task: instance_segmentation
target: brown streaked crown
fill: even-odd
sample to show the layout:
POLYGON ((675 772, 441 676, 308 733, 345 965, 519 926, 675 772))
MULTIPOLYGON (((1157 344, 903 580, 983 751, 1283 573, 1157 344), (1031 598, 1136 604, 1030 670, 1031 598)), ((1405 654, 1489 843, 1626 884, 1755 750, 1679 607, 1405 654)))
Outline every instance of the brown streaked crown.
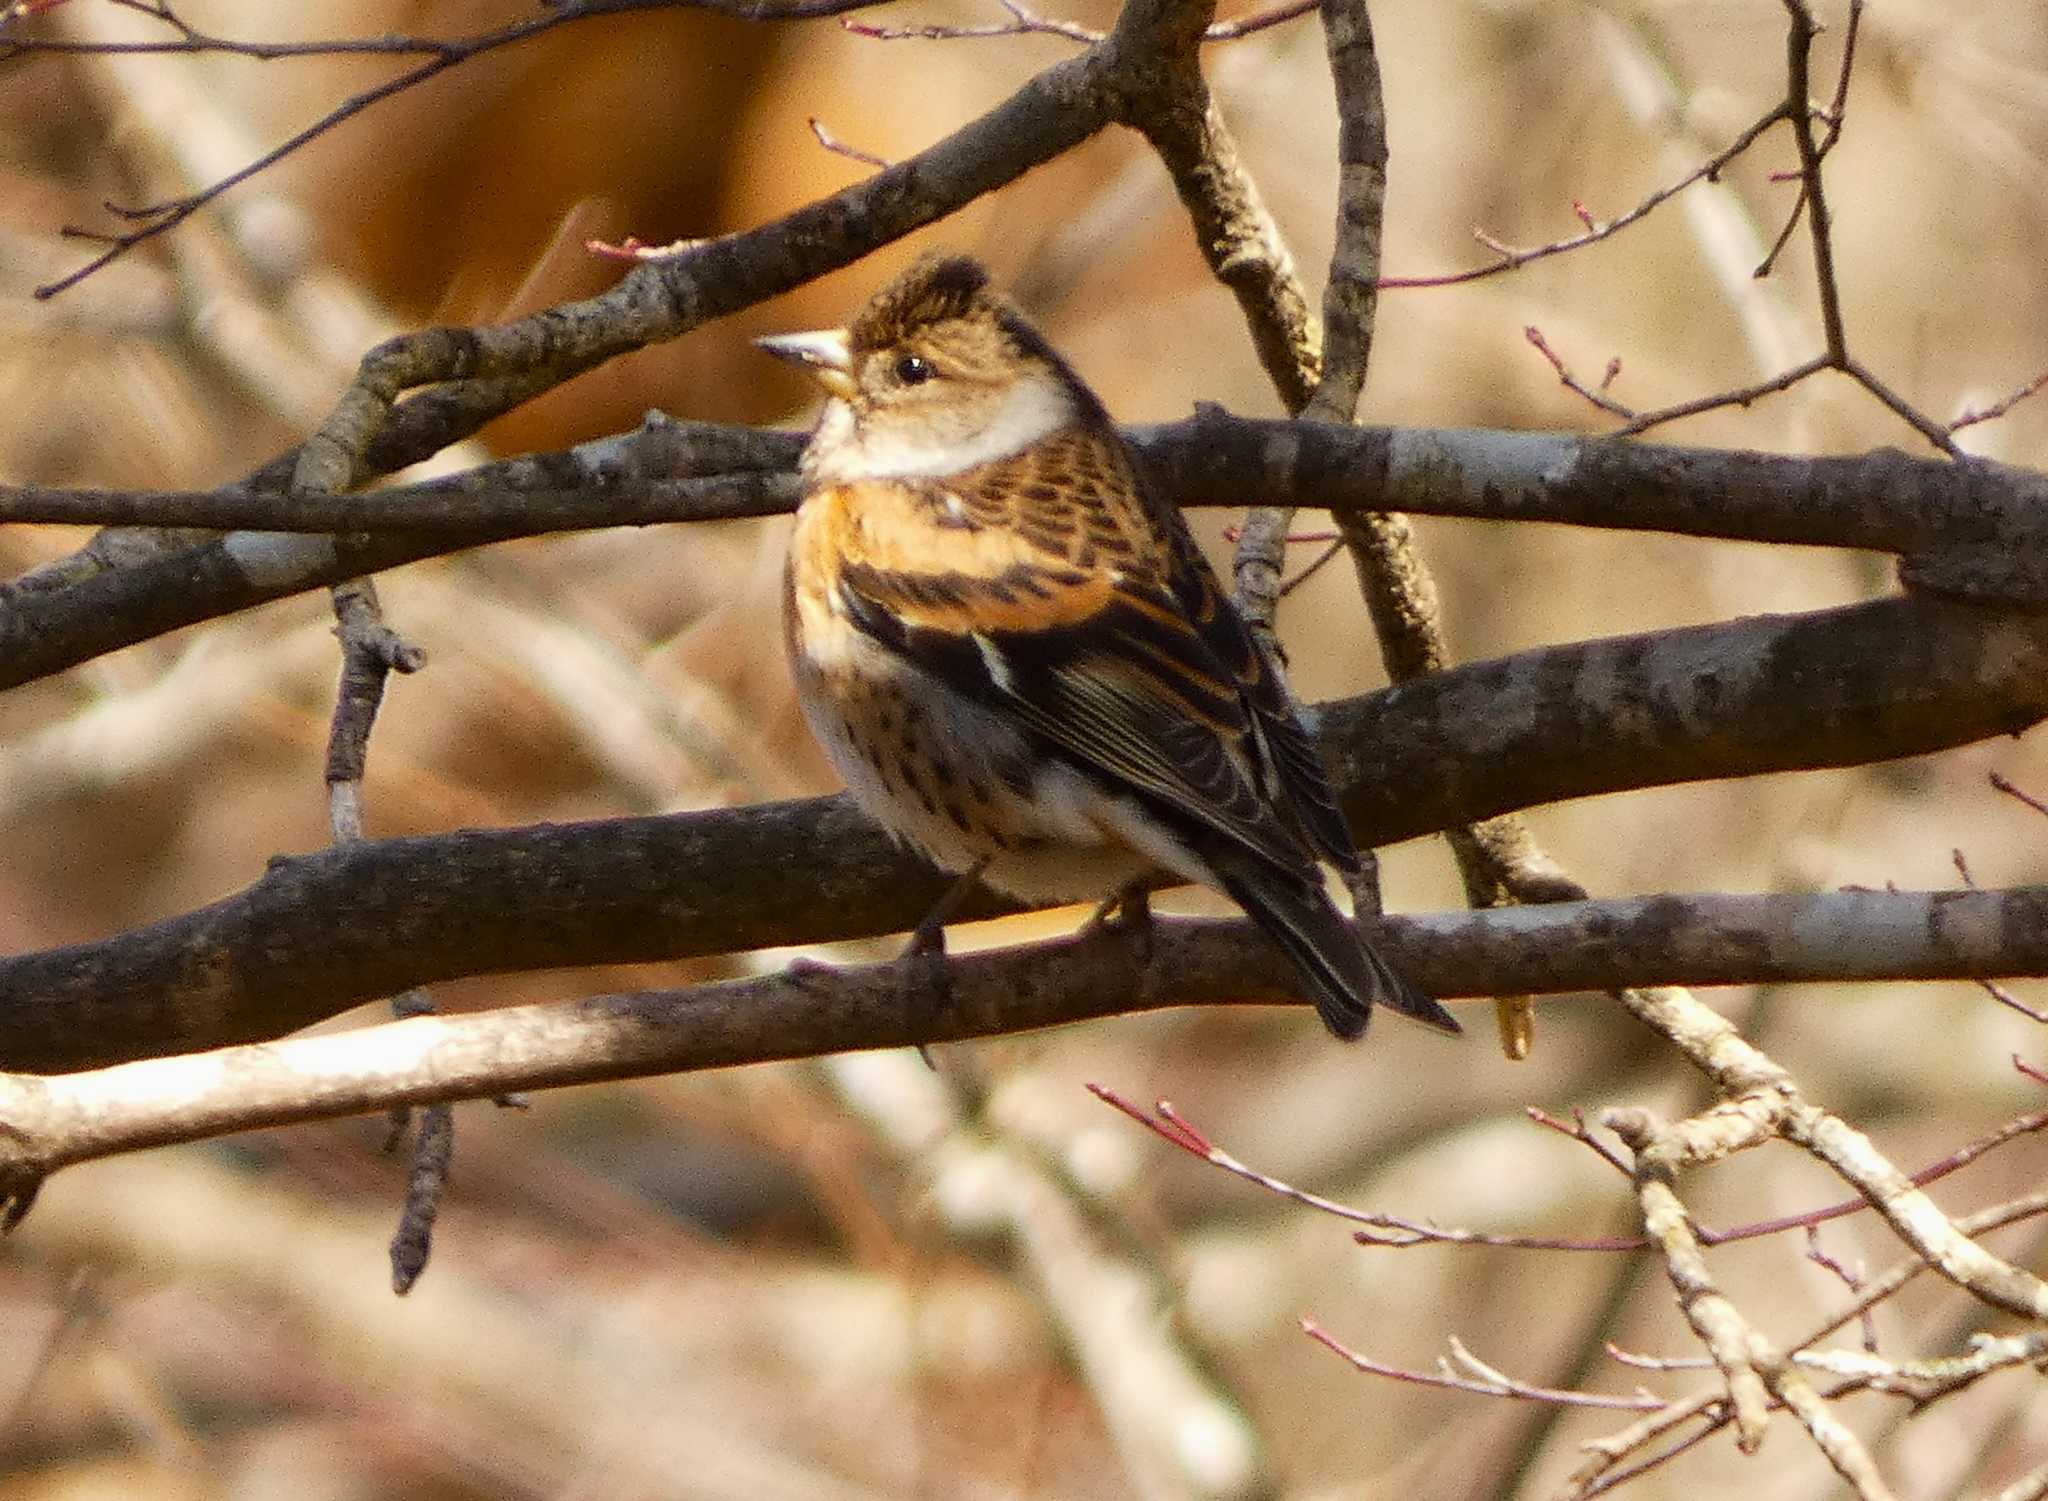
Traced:
POLYGON ((992 316, 1007 310, 988 289, 989 273, 979 262, 968 256, 926 254, 870 299, 849 330, 849 344, 856 353, 889 348, 932 326, 957 319, 992 316))
POLYGON ((1008 298, 991 288, 988 270, 975 258, 961 254, 928 253, 872 297, 849 328, 849 345, 856 358, 890 349, 927 346, 927 336, 951 326, 973 331, 965 337, 944 340, 968 367, 983 367, 987 359, 1025 358, 1049 364, 1072 393, 1084 416, 1106 422, 1108 416, 1098 397, 1008 298))

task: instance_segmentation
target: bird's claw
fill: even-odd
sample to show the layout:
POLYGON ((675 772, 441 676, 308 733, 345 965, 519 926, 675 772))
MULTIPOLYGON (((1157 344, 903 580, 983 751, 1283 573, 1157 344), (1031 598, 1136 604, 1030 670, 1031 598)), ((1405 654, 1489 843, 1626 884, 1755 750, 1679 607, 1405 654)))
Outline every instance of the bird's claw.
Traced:
POLYGON ((1131 887, 1121 890, 1102 902, 1082 926, 1078 936, 1087 940, 1107 938, 1136 945, 1140 967, 1148 969, 1153 962, 1157 929, 1149 898, 1149 888, 1131 887))
POLYGON ((910 993, 924 999, 936 1010, 950 999, 951 988, 947 962, 947 947, 943 924, 921 925, 912 932, 910 940, 897 961, 903 984, 910 993))

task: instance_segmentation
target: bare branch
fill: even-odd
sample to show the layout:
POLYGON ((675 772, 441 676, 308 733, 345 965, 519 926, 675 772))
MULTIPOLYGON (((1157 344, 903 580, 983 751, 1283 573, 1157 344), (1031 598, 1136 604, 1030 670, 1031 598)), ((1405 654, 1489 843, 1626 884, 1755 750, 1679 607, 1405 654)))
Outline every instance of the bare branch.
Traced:
POLYGON ((1205 42, 1230 41, 1262 31, 1298 18, 1318 9, 1319 0, 1286 0, 1286 2, 1237 20, 1215 22, 1206 29, 1202 37, 1205 42))
POLYGON ((1632 1178, 1633 1168, 1617 1150, 1595 1136, 1585 1122, 1583 1111, 1575 1108, 1572 1122, 1567 1123, 1534 1106, 1525 1107, 1525 1112, 1532 1122, 1579 1142, 1625 1178, 1632 1178))
POLYGON ((1987 774, 1990 784, 1998 791, 2011 797, 2044 816, 2048 816, 2048 803, 2023 790, 1995 771, 1987 774))
POLYGON ((1590 1457, 1572 1474, 1570 1485, 1561 1495, 1574 1501, 1602 1494, 1679 1455, 1725 1427, 1733 1415, 1725 1392, 1710 1390, 1668 1404, 1616 1433, 1583 1445, 1590 1457), (1633 1466, 1615 1469, 1627 1455, 1664 1440, 1667 1446, 1633 1466), (1669 1435, 1695 1420, 1703 1420, 1703 1426, 1674 1440, 1669 1435))
POLYGON ((2048 386, 2048 370, 2044 370, 1991 405, 1981 409, 1967 408, 1947 425, 1951 435, 1967 427, 2001 418, 2019 404, 2048 386))
POLYGON ((1160 920, 1151 963, 1127 945, 1079 937, 955 957, 944 996, 912 984, 894 964, 796 971, 671 991, 648 991, 508 1008, 459 1017, 423 1016, 360 1029, 52 1076, 0 1075, 0 1179, 10 1192, 69 1162, 235 1130, 540 1088, 826 1053, 943 1042, 1169 1005, 1284 1000, 1293 994, 1288 962, 1241 923, 1160 920))
MULTIPOLYGON (((1931 1269, 1926 1261, 1914 1255, 1892 1266, 1878 1276, 1867 1279, 1853 1302, 1790 1347, 1795 1351, 1806 1349, 1868 1313, 1921 1274, 1931 1269)), ((2007 1225, 2048 1214, 2048 1190, 1956 1218, 1955 1227, 1961 1234, 1974 1238, 2007 1225)))
MULTIPOLYGON (((1364 1228, 1353 1236, 1360 1245, 1398 1249, 1427 1245, 1476 1246, 1504 1249, 1613 1253, 1651 1248, 1655 1243, 1648 1236, 1560 1237, 1494 1233, 1440 1226, 1400 1215, 1362 1210, 1299 1188, 1252 1167, 1224 1149, 1163 1100, 1149 1114, 1108 1087, 1090 1083, 1090 1092, 1177 1148, 1274 1195, 1364 1228)), ((1870 1209, 1869 1201, 1858 1198, 1795 1214, 1719 1229, 1693 1223, 1692 1231, 1703 1248, 1803 1229, 1808 1237, 1808 1259, 1831 1270, 1854 1291, 1861 1291, 1861 1281, 1819 1250, 1818 1225, 1870 1209)), ((2002 1145, 2048 1127, 2048 1110, 2017 1117, 1992 1133, 1933 1162, 1911 1176, 1913 1185, 1920 1188, 1956 1171, 2002 1145)), ((1532 1108, 1527 1112, 1533 1121, 1577 1140, 1628 1177, 1635 1170, 1589 1131, 1582 1119, 1570 1126, 1532 1108)))
MULTIPOLYGON (((1864 1284, 1864 1277, 1861 1265, 1853 1271, 1835 1257, 1823 1249, 1817 1224, 1809 1223, 1806 1228, 1807 1259, 1832 1274, 1853 1293, 1861 1291, 1864 1284)), ((1866 1309, 1861 1318, 1862 1343, 1866 1351, 1874 1354, 1879 1349, 1875 1323, 1870 1311, 1866 1309)))
POLYGON ((821 147, 831 152, 879 169, 885 169, 892 165, 887 159, 848 144, 835 136, 817 117, 811 116, 806 122, 821 147))
POLYGON ((1997 1307, 2036 1320, 2048 1320, 2048 1287, 2032 1274, 1986 1252, 1953 1224, 1926 1195, 1878 1152, 1868 1137, 1837 1117, 1803 1103, 1788 1111, 1779 1129, 1785 1138, 1821 1159, 1866 1196, 1901 1238, 1943 1275, 1977 1297, 1997 1307))
MULTIPOLYGON (((106 1057, 100 1047, 193 1047, 290 1031, 339 1006, 459 973, 674 957, 908 929, 945 884, 836 799, 677 816, 387 841, 332 855, 277 860, 252 889, 213 908, 101 943, 0 961, 0 1055, 18 1067, 106 1057)), ((1466 817, 1595 791, 1910 754, 2000 731, 2048 710, 2048 625, 2034 654, 2010 624, 1979 610, 1906 598, 1798 617, 1768 617, 1533 653, 1449 670, 1412 686, 1324 706, 1317 718, 1334 783, 1360 836, 1384 844, 1466 817), (1833 683, 1840 698, 1814 698, 1814 683, 1833 683), (1730 679, 1728 662, 1755 665, 1730 679)), ((1475 969, 1424 977, 1489 990, 1521 981, 1529 991, 1599 986, 1651 975, 1710 983, 1857 974, 2004 975, 2024 966, 2042 929, 2029 897, 1952 891, 1890 905, 1887 893, 1850 892, 1780 901, 1816 903, 1803 930, 1771 929, 1761 906, 1727 930, 1693 919, 1756 899, 1689 897, 1580 908, 1584 922, 1499 916, 1472 931, 1500 935, 1475 969), (1541 957, 1518 936, 1560 921, 1576 950, 1541 957)))
POLYGON ((1619 357, 1610 361, 1607 380, 1597 389, 1589 387, 1574 376, 1560 355, 1556 353, 1538 327, 1530 325, 1524 328, 1525 339, 1543 356, 1557 374, 1561 383, 1596 409, 1632 422, 1638 418, 1638 413, 1606 395, 1607 386, 1619 369, 1619 357))
MULTIPOLYGON (((1299 1320, 1304 1333, 1364 1372, 1403 1382, 1478 1395, 1548 1403, 1559 1406, 1631 1411, 1660 1411, 1665 1405, 1662 1399, 1646 1394, 1626 1397, 1538 1386, 1514 1380, 1488 1368, 1479 1377, 1457 1376, 1444 1369, 1434 1373, 1411 1370, 1384 1364, 1353 1350, 1310 1318, 1299 1320)), ((1461 1363, 1478 1364, 1455 1338, 1450 1341, 1453 1354, 1461 1363)))
POLYGON ((1610 1111, 1604 1122, 1619 1133, 1655 1141, 1659 1171, 1710 1162, 1776 1136, 1806 1150, 1862 1194, 1905 1242, 1958 1286, 1993 1306, 2033 1319, 2048 1319, 2048 1288, 2036 1276, 1987 1252, 1957 1229, 1923 1192, 1881 1154, 1867 1136, 1838 1117, 1804 1100, 1789 1073, 1738 1035, 1733 1025, 1680 990, 1632 990, 1620 995, 1624 1005, 1674 1045, 1714 1083, 1722 1101, 1701 1114, 1668 1126, 1648 1124, 1642 1112, 1610 1111))
POLYGON ((1633 415, 1616 432, 1621 435, 1638 434, 1675 421, 1732 406, 1747 407, 1763 397, 1785 391, 1825 369, 1833 368, 1827 356, 1821 355, 1754 383, 1633 415))
MULTIPOLYGON (((1862 457, 1809 459, 1524 433, 1368 428, 1252 421, 1207 410, 1189 422, 1129 431, 1162 485, 1185 505, 1238 505, 1252 492, 1345 514, 1376 510, 1663 530, 1689 534, 1898 551, 1909 583, 1960 598, 2034 605, 2048 597, 2048 477, 1979 460, 1959 467, 1882 450, 1862 457)), ((0 519, 251 526, 259 535, 225 538, 136 561, 78 559, 0 587, 0 687, 11 686, 178 627, 336 581, 488 541, 550 528, 769 514, 794 505, 797 436, 656 420, 634 436, 478 471, 445 484, 352 496, 305 495, 269 500, 276 465, 251 490, 162 494, 0 488, 0 519), (295 542, 271 532, 333 527, 346 535, 295 542), (365 535, 397 523, 415 536, 365 535)), ((406 413, 440 398, 431 392, 401 406, 392 418, 413 437, 406 413)), ((419 456, 410 447, 386 451, 392 463, 419 456)), ((461 408, 461 424, 489 408, 461 408)))
MULTIPOLYGON (((335 586, 332 595, 342 653, 342 666, 330 731, 325 770, 331 831, 336 848, 356 846, 364 841, 363 787, 369 740, 390 672, 413 673, 425 664, 425 654, 385 625, 373 582, 357 578, 335 586)), ((394 1292, 407 1294, 427 1265, 435 1217, 452 1159, 454 1118, 447 1103, 426 1106, 418 1123, 399 1226, 390 1245, 394 1292)), ((414 986, 391 998, 394 1017, 432 1015, 434 1003, 425 990, 414 986)), ((392 1139, 395 1145, 407 1135, 407 1111, 394 1112, 392 1139)))
POLYGON ((2048 1010, 2033 1006, 2023 1001, 2007 988, 1995 982, 1986 980, 1979 982, 1980 986, 1997 1002, 2039 1024, 2048 1024, 2048 1010))
MULTIPOLYGON (((2048 548, 2048 474, 1978 459, 1963 467, 1881 448, 1862 455, 1809 457, 1617 441, 1611 438, 1474 429, 1390 428, 1252 419, 1206 408, 1192 420, 1124 429, 1149 466, 1183 507, 1225 506, 1254 484, 1296 506, 1350 515, 1384 507, 1428 515, 1585 526, 1894 552, 1940 578, 1977 553, 2048 548)), ((656 413, 641 429, 559 452, 506 461, 425 483, 338 496, 292 495, 258 485, 198 491, 122 491, 0 485, 0 522, 184 526, 271 531, 437 532, 491 536, 768 515, 793 509, 800 434, 675 420, 656 413)), ((1959 576, 1944 592, 2037 607, 2048 600, 2048 584, 1995 587, 1987 574, 1972 594, 1959 576)))
POLYGON ((1833 1349, 1800 1352, 1795 1358, 1801 1367, 1846 1378, 1845 1390, 1866 1389, 1909 1397, 1917 1410, 1971 1386, 1988 1375, 2022 1366, 2035 1366, 2048 1359, 2048 1330, 2037 1330, 2026 1334, 2001 1337, 1980 1333, 1971 1335, 1968 1354, 1904 1360, 1886 1360, 1871 1352, 1833 1349))
POLYGON ((1511 248, 1477 228, 1473 237, 1497 253, 1495 261, 1459 272, 1381 277, 1379 284, 1382 289, 1407 289, 1449 286, 1502 274, 1535 262, 1601 242, 1649 215, 1664 203, 1700 181, 1717 182, 1722 172, 1772 127, 1787 117, 1783 101, 1743 130, 1727 146, 1669 184, 1652 192, 1633 208, 1608 221, 1595 221, 1580 203, 1572 206, 1586 228, 1585 232, 1528 248, 1511 248))
POLYGON ((1784 0, 1788 21, 1786 41, 1786 92, 1779 102, 1719 151, 1618 219, 1601 224, 1575 203, 1586 232, 1527 249, 1515 249, 1476 229, 1474 236, 1496 252, 1496 260, 1466 271, 1432 276, 1386 278, 1381 285, 1398 288, 1446 286, 1512 271, 1532 262, 1597 243, 1640 219, 1685 188, 1702 181, 1716 181, 1724 169, 1780 121, 1789 125, 1800 161, 1798 171, 1780 175, 1799 184, 1799 193, 1777 238, 1753 274, 1766 277, 1803 218, 1808 225, 1822 328, 1823 352, 1748 385, 1646 411, 1630 410, 1577 380, 1539 335, 1530 337, 1569 388, 1606 413, 1624 419, 1619 434, 1635 434, 1710 411, 1749 404, 1792 388, 1824 370, 1840 371, 1951 459, 1965 456, 1952 435, 1959 427, 2000 414, 2039 386, 2035 381, 1986 414, 1968 414, 1951 425, 1937 423, 1900 395, 1850 351, 1843 322, 1829 208, 1823 186, 1822 166, 1842 131, 1864 0, 1851 0, 1842 59, 1831 105, 1823 112, 1811 104, 1811 49, 1818 29, 1806 0, 1784 0), (1816 116, 1827 126, 1822 136, 1813 131, 1816 116))
POLYGON ((1682 1313, 1707 1349, 1726 1382, 1734 1416, 1738 1448, 1753 1454, 1761 1444, 1772 1396, 1791 1404, 1794 1381, 1769 1341, 1751 1327, 1720 1290, 1708 1268, 1685 1209, 1674 1189, 1678 1164, 1694 1159, 1697 1149, 1644 1111, 1609 1111, 1604 1121, 1636 1152, 1636 1185, 1646 1229, 1661 1251, 1682 1313))
MULTIPOLYGON (((1823 152, 1813 133, 1809 68, 1812 44, 1818 30, 1806 0, 1783 0, 1789 19, 1786 42, 1787 93, 1783 107, 1799 156, 1802 201, 1808 222, 1825 347, 1829 363, 1842 369, 1848 354, 1833 256, 1832 220, 1822 181, 1823 152)), ((1846 91, 1847 67, 1846 58, 1842 83, 1846 91)))

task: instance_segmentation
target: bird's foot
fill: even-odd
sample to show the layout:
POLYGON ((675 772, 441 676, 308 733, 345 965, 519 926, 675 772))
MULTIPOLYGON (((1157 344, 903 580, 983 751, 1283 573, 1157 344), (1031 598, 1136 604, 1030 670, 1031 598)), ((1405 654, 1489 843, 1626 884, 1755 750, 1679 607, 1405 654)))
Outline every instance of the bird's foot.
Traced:
MULTIPOLYGON (((928 920, 913 930, 910 941, 896 962, 897 971, 907 996, 929 1015, 936 1015, 951 1003, 952 993, 943 923, 928 920)), ((916 1049, 928 1068, 938 1073, 938 1066, 928 1043, 919 1042, 916 1049)))
POLYGON ((950 982, 947 965, 947 947, 943 923, 921 923, 912 933, 910 940, 896 962, 905 989, 940 1005, 950 996, 950 982))
POLYGON ((1135 944, 1140 966, 1149 969, 1153 961, 1157 928, 1149 900, 1150 892, 1147 886, 1134 884, 1123 888, 1101 903, 1080 929, 1078 936, 1091 940, 1103 938, 1135 944))
POLYGON ((990 860, 985 857, 959 876, 912 930, 910 940, 897 962, 906 990, 925 1001, 935 1010, 950 1001, 951 991, 947 969, 945 927, 975 886, 990 860))

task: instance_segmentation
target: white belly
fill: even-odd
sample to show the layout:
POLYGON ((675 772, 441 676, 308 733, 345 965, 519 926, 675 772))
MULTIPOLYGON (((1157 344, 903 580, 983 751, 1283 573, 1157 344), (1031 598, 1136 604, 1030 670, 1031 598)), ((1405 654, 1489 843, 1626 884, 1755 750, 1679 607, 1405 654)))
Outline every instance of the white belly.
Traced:
POLYGON ((1021 734, 998 716, 850 630, 825 653, 797 652, 799 698, 813 733, 865 812, 948 871, 963 872, 988 859, 981 878, 991 887, 1032 902, 1099 900, 1162 868, 1191 881, 1214 885, 1213 873, 1131 799, 1112 795, 1076 771, 1034 755, 1021 734))

